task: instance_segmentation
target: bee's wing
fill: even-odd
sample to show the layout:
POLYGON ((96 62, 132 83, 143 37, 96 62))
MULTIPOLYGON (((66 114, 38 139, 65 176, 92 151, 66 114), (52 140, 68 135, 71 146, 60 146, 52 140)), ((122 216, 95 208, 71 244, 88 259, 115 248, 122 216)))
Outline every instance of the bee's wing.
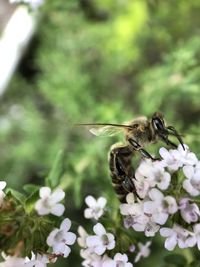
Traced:
POLYGON ((96 126, 94 127, 89 129, 90 132, 95 135, 98 136, 104 137, 113 136, 123 131, 124 129, 122 127, 110 126, 96 126))
POLYGON ((95 124, 90 123, 88 124, 76 124, 76 126, 83 126, 90 127, 89 131, 93 134, 97 136, 103 136, 107 137, 108 136, 112 136, 117 134, 121 132, 123 132, 124 129, 129 128, 130 130, 131 126, 129 125, 112 124, 106 123, 93 123, 95 124))

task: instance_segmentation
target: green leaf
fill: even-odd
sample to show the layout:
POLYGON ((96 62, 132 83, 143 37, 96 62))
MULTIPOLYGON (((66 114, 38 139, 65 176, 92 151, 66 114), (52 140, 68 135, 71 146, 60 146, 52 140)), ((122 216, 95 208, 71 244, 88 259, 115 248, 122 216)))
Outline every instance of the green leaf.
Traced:
POLYGON ((183 255, 179 254, 171 254, 169 255, 168 255, 164 257, 164 261, 169 264, 172 264, 179 267, 185 266, 187 265, 187 261, 185 257, 183 255))
POLYGON ((36 202, 39 198, 39 189, 36 190, 28 197, 27 198, 25 201, 25 208, 28 213, 30 213, 34 208, 36 202))
POLYGON ((45 182, 46 186, 48 186, 53 189, 54 188, 56 188, 60 183, 61 178, 64 172, 64 157, 65 155, 63 150, 60 150, 57 155, 51 170, 48 176, 47 177, 45 182))
POLYGON ((13 189, 9 188, 8 188, 6 192, 6 195, 9 196, 13 197, 14 198, 18 201, 23 205, 24 205, 25 197, 23 194, 13 189))
POLYGON ((40 188, 38 185, 31 184, 27 184, 23 186, 24 191, 27 193, 29 194, 27 195, 33 195, 31 194, 40 188))

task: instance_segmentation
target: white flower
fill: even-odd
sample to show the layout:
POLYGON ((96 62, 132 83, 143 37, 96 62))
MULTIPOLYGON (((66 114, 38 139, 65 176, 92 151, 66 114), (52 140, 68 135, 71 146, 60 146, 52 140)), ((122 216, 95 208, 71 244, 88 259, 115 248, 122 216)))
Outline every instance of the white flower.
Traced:
MULTIPOLYGON (((166 190, 170 184, 171 178, 170 174, 164 170, 159 161, 151 162, 153 161, 148 160, 144 160, 140 165, 135 174, 136 181, 136 185, 137 192, 140 187, 141 182, 143 181, 143 182, 145 189, 142 190, 148 191, 148 189, 146 188, 154 187, 156 186, 162 190, 166 190), (139 187, 138 190, 137 188, 138 187, 139 187)), ((141 196, 141 194, 138 195, 142 198, 145 198, 141 196)), ((142 195, 146 196, 147 192, 146 193, 142 195)), ((141 190, 141 189, 139 190, 140 192, 141 190)))
POLYGON ((0 181, 0 208, 3 202, 4 196, 5 198, 5 194, 2 190, 6 187, 6 182, 4 181, 0 181))
POLYGON ((106 251, 106 249, 110 250, 114 248, 115 246, 115 242, 114 235, 110 233, 106 233, 106 231, 102 224, 98 223, 93 227, 93 230, 96 235, 86 237, 86 243, 88 247, 93 249, 93 250, 96 254, 101 255, 106 251))
POLYGON ((3 257, 5 261, 4 261, 0 263, 0 267, 32 267, 33 265, 24 258, 20 258, 15 256, 7 256, 3 253, 2 252, 2 257, 3 257))
POLYGON ((185 151, 182 146, 183 145, 179 145, 177 150, 174 150, 174 156, 181 161, 183 165, 193 165, 197 164, 198 160, 195 154, 189 151, 189 150, 188 146, 184 144, 185 151))
MULTIPOLYGON (((50 262, 48 257, 46 256, 48 255, 43 255, 37 254, 36 256, 33 252, 32 254, 32 257, 29 263, 29 265, 30 263, 32 267, 46 267, 49 262, 50 262)), ((56 257, 54 260, 55 263, 56 259, 56 257)))
POLYGON ((106 255, 103 255, 99 261, 96 261, 92 262, 91 266, 94 267, 116 267, 116 265, 114 261, 105 254, 106 255))
POLYGON ((22 3, 29 4, 34 11, 36 9, 43 4, 44 0, 9 0, 9 1, 11 4, 16 3, 22 3))
POLYGON ((190 204, 190 199, 186 198, 182 198, 179 203, 179 207, 182 218, 188 223, 195 222, 197 222, 200 215, 200 211, 198 207, 195 203, 190 204))
POLYGON ((196 196, 200 194, 200 165, 199 163, 195 166, 185 166, 183 167, 183 171, 185 175, 188 179, 184 180, 183 183, 183 188, 192 196, 196 196))
POLYGON ((195 236, 198 249, 200 250, 200 223, 196 224, 193 226, 194 236, 195 234, 195 236))
POLYGON ((125 215, 124 222, 124 226, 127 228, 131 227, 136 231, 140 232, 144 232, 146 236, 154 236, 157 231, 159 230, 159 226, 154 222, 152 222, 151 217, 144 214, 144 209, 143 207, 144 201, 141 201, 137 203, 134 202, 134 197, 132 193, 127 194, 127 204, 125 203, 120 205, 120 211, 122 215, 125 215))
POLYGON ((152 218, 152 221, 161 225, 165 224, 166 220, 167 221, 169 214, 174 214, 178 209, 176 202, 176 201, 173 197, 169 196, 167 196, 165 197, 158 189, 154 188, 149 191, 149 193, 150 201, 145 201, 144 204, 144 211, 146 214, 150 214, 152 218))
POLYGON ((176 150, 169 150, 169 151, 165 148, 161 147, 163 148, 160 148, 159 152, 161 156, 164 159, 161 162, 161 163, 163 167, 167 167, 170 171, 176 171, 183 165, 181 161, 180 160, 180 154, 178 154, 174 151, 178 151, 176 150), (177 156, 179 155, 179 157, 177 156))
POLYGON ((114 261, 116 265, 114 266, 119 267, 119 266, 122 267, 133 267, 132 263, 128 262, 128 258, 126 254, 117 253, 114 257, 114 261))
POLYGON ((165 248, 170 251, 172 251, 178 243, 178 246, 181 248, 193 247, 196 243, 196 239, 194 235, 190 232, 187 230, 176 224, 174 224, 172 229, 170 228, 161 228, 160 231, 161 236, 166 237, 167 237, 165 241, 165 248))
POLYGON ((183 145, 179 145, 178 148, 179 149, 170 149, 168 152, 168 150, 164 148, 160 148, 159 152, 161 156, 163 159, 161 163, 164 166, 162 167, 167 167, 169 170, 174 171, 178 170, 178 169, 184 165, 193 165, 197 164, 198 160, 195 154, 189 151, 189 150, 188 146, 184 144, 185 151, 182 146, 183 145))
POLYGON ((107 200, 103 197, 98 198, 97 201, 94 197, 90 196, 87 196, 85 199, 85 201, 89 208, 85 209, 84 214, 85 218, 95 218, 93 219, 97 220, 102 216, 104 212, 104 208, 106 204, 107 200))
POLYGON ((82 262, 82 266, 86 267, 90 267, 94 265, 91 264, 94 263, 101 261, 102 257, 94 253, 93 252, 91 249, 81 249, 80 252, 80 256, 85 260, 82 262))
POLYGON ((148 257, 150 253, 150 249, 149 248, 151 244, 151 241, 146 242, 143 246, 143 244, 139 242, 138 245, 139 251, 135 258, 135 262, 134 260, 135 263, 139 261, 141 257, 148 257))
POLYGON ((79 238, 78 236, 77 241, 80 247, 85 248, 87 247, 86 243, 86 239, 89 235, 88 234, 82 226, 79 226, 78 228, 79 238))
POLYGON ((64 212, 65 208, 63 204, 57 203, 64 199, 65 195, 65 192, 61 189, 57 189, 52 193, 51 194, 51 189, 48 187, 41 187, 39 192, 40 196, 41 199, 38 200, 35 205, 35 209, 36 209, 39 215, 46 215, 51 213, 52 214, 57 216, 61 216, 64 212))
POLYGON ((56 254, 62 254, 64 258, 65 257, 69 257, 68 256, 71 251, 70 247, 67 245, 71 245, 74 244, 76 239, 76 235, 73 233, 67 231, 70 229, 71 225, 71 221, 67 218, 63 220, 63 221, 61 224, 60 229, 57 228, 52 231, 47 238, 47 244, 51 247, 53 248, 53 252, 56 254))

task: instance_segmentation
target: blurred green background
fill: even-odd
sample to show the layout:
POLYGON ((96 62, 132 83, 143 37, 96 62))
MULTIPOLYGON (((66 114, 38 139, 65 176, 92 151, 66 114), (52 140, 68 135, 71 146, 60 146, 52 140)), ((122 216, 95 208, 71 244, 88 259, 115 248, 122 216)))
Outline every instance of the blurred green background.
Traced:
MULTIPOLYGON (((107 196, 111 206, 116 198, 112 189, 108 170, 107 155, 110 145, 119 140, 123 140, 123 136, 108 138, 95 138, 87 129, 74 127, 75 123, 97 122, 118 123, 131 120, 139 115, 151 116, 155 111, 159 110, 163 112, 168 123, 176 127, 180 132, 185 134, 184 140, 196 154, 200 155, 199 127, 200 123, 200 0, 194 0, 114 0, 52 0, 47 2, 41 9, 41 15, 37 31, 6 92, 1 99, 0 112, 0 160, 1 180, 5 179, 9 186, 19 190, 25 183, 43 184, 43 180, 50 168, 58 151, 63 148, 66 154, 65 159, 65 165, 66 171, 63 177, 63 185, 66 189, 67 216, 83 224, 83 205, 85 196, 89 194, 96 196, 107 196)), ((144 266, 151 264, 155 266, 165 266, 161 259, 160 247, 164 245, 157 242, 152 256, 137 266, 144 266)), ((77 259, 78 251, 67 259, 57 266, 69 266, 72 262, 76 267, 81 265, 77 259)))

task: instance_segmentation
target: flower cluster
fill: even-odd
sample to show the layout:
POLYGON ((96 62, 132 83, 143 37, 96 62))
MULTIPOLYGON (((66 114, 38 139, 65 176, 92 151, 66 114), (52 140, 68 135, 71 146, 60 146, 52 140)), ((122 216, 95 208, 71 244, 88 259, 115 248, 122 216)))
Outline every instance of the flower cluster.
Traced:
MULTIPOLYGON (((40 198, 35 202, 32 210, 34 217, 35 222, 33 221, 31 222, 35 225, 35 229, 39 224, 39 229, 36 229, 36 233, 32 232, 34 236, 34 234, 38 236, 38 231, 40 231, 40 241, 42 237, 41 247, 39 253, 34 254, 32 251, 32 258, 24 258, 20 257, 21 251, 24 247, 24 243, 23 239, 18 239, 20 240, 19 244, 14 247, 13 254, 15 254, 11 256, 4 253, 2 255, 4 261, 0 263, 0 267, 12 267, 16 266, 23 267, 46 267, 48 263, 51 263, 56 261, 59 256, 67 258, 71 251, 69 246, 74 244, 76 239, 76 235, 68 230, 71 228, 71 223, 70 219, 66 218, 61 222, 60 228, 53 227, 60 221, 59 217, 63 215, 65 208, 63 204, 59 202, 64 199, 65 195, 64 191, 58 188, 53 191, 48 187, 41 187, 38 193, 40 198), (50 214, 55 216, 55 221, 48 218, 49 213, 50 214), (47 250, 47 245, 49 246, 47 250)), ((6 184, 4 181, 0 181, 0 204, 2 211, 6 210, 8 212, 9 205, 6 206, 6 200, 9 204, 9 199, 2 190, 5 188, 6 184)), ((31 242, 29 247, 35 251, 35 247, 31 247, 31 242)), ((13 198, 11 204, 14 200, 13 198)), ((12 212, 12 205, 11 210, 12 212)))
POLYGON ((80 236, 78 239, 78 244, 82 247, 81 252, 81 257, 85 260, 82 262, 82 266, 89 267, 116 267, 118 266, 130 267, 134 266, 129 262, 128 263, 128 258, 126 254, 116 253, 114 257, 112 258, 108 256, 107 251, 112 250, 114 249, 116 241, 114 235, 111 233, 107 233, 105 228, 104 227, 101 223, 97 223, 93 228, 95 235, 90 235, 85 231, 83 227, 79 226, 79 227, 78 231, 80 236))
POLYGON ((161 160, 154 161, 148 160, 143 160, 137 169, 133 181, 135 185, 137 196, 135 196, 131 193, 127 195, 127 203, 121 204, 120 207, 120 211, 124 218, 124 226, 127 228, 132 227, 135 231, 144 232, 145 236, 150 237, 154 236, 159 231, 162 237, 166 237, 165 248, 169 250, 173 250, 177 244, 181 248, 192 247, 197 244, 200 249, 200 223, 198 223, 200 215, 200 211, 197 204, 198 199, 193 198, 200 195, 200 163, 194 153, 190 152, 188 147, 184 144, 184 149, 180 144, 178 149, 174 149, 168 150, 164 148, 160 149, 161 160), (173 227, 162 227, 167 223, 171 223, 173 227), (178 212, 179 216, 175 216, 178 212))

